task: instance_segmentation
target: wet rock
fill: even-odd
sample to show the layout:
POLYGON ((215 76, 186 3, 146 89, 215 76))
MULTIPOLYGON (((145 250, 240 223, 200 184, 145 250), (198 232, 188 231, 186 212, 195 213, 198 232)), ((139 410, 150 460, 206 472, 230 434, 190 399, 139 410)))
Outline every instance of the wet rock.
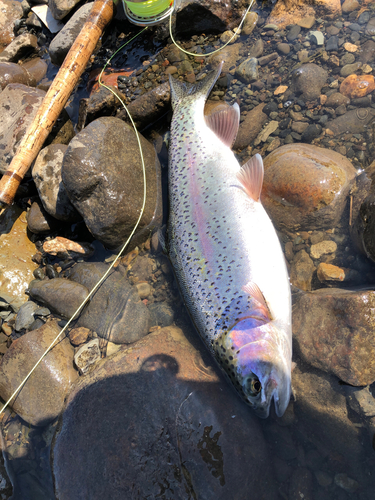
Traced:
POLYGON ((256 58, 260 57, 263 53, 264 49, 264 44, 262 39, 258 39, 250 48, 249 55, 252 58, 256 58))
POLYGON ((18 36, 0 53, 0 62, 16 62, 20 59, 25 55, 30 52, 37 47, 37 37, 30 33, 25 33, 18 36))
POLYGON ((51 11, 52 15, 56 20, 60 20, 67 16, 72 9, 79 3, 79 0, 49 0, 48 3, 49 8, 51 11))
POLYGON ((31 282, 29 288, 29 293, 31 297, 45 305, 58 315, 64 318, 70 319, 88 294, 88 289, 84 286, 62 278, 55 278, 48 280, 31 282))
POLYGON ((288 31, 287 36, 287 40, 290 42, 296 40, 301 31, 301 27, 295 24, 293 24, 288 31))
POLYGON ((289 489, 289 500, 299 500, 302 498, 305 500, 313 500, 314 497, 313 492, 313 477, 311 472, 306 468, 301 467, 294 470, 290 480, 289 489))
POLYGON ((363 63, 364 64, 370 63, 374 61, 375 55, 375 41, 371 40, 368 40, 362 45, 361 46, 359 54, 359 61, 363 63))
POLYGON ((0 93, 0 148, 2 152, 2 157, 0 160, 0 171, 4 172, 11 161, 21 140, 34 117, 46 93, 38 89, 34 89, 21 84, 10 84, 0 93))
POLYGON ((356 174, 355 170, 350 161, 334 151, 304 144, 281 146, 266 157, 264 162, 265 172, 261 200, 275 225, 278 229, 299 230, 308 230, 330 228, 335 227, 342 214, 346 204, 348 194, 356 174))
POLYGON ((17 64, 9 62, 0 62, 0 89, 4 89, 8 85, 12 83, 20 83, 26 85, 31 85, 31 79, 27 72, 25 71, 23 67, 17 64))
POLYGON ((21 306, 17 314, 15 325, 16 332, 23 329, 27 329, 33 324, 34 320, 34 314, 39 307, 37 304, 31 301, 28 301, 21 306))
MULTIPOLYGON (((217 67, 223 60, 224 62, 222 69, 222 72, 226 73, 230 70, 235 68, 236 64, 240 57, 239 54, 242 47, 241 43, 234 43, 236 44, 226 46, 226 47, 208 58, 208 62, 214 67, 217 67)), ((251 57, 254 57, 254 54, 250 54, 251 57)))
POLYGON ((325 240, 313 245, 310 248, 310 254, 313 259, 319 259, 324 255, 328 254, 333 253, 337 250, 337 246, 336 242, 329 240, 325 240))
POLYGON ((86 374, 94 364, 95 364, 101 359, 101 355, 99 345, 99 340, 100 339, 96 338, 81 346, 74 356, 74 362, 76 366, 81 374, 86 374))
MULTIPOLYGON (((358 250, 370 259, 374 261, 375 259, 374 218, 373 214, 374 206, 374 186, 371 179, 367 175, 363 173, 356 178, 356 184, 353 188, 353 199, 352 222, 350 229, 350 234, 353 242, 358 250)), ((373 166, 372 163, 368 170, 370 174, 373 166)))
POLYGON ((345 13, 349 13, 356 10, 360 7, 360 5, 357 0, 345 0, 343 4, 342 5, 342 12, 345 13))
POLYGON ((348 77, 350 75, 354 74, 362 65, 362 63, 360 62, 355 62, 357 63, 349 64, 348 64, 342 67, 342 68, 340 71, 340 75, 344 77, 348 77))
POLYGON ((27 215, 27 226, 30 231, 35 234, 45 234, 55 230, 62 225, 61 223, 48 214, 45 210, 40 200, 39 199, 33 202, 27 215))
POLYGON ((35 161, 32 171, 32 176, 36 185, 41 200, 46 211, 55 218, 59 220, 73 222, 78 220, 80 216, 71 203, 69 199, 61 179, 61 170, 63 158, 68 146, 61 144, 52 144, 41 150, 35 161))
POLYGON ((366 33, 367 35, 374 36, 375 34, 375 17, 371 17, 366 26, 366 33))
POLYGON ((79 490, 90 499, 129 497, 134 490, 141 497, 185 498, 192 495, 207 500, 247 497, 249 491, 254 492, 254 500, 276 500, 277 494, 259 421, 241 401, 227 383, 216 375, 208 359, 208 364, 186 339, 179 328, 169 327, 151 334, 129 349, 122 349, 110 358, 100 361, 95 370, 79 380, 68 400, 53 447, 53 469, 57 497, 62 500, 69 499, 79 490), (66 461, 67 453, 74 448, 75 453, 66 461), (146 420, 139 415, 151 415, 146 420), (251 468, 252 474, 243 473, 251 468), (94 439, 97 446, 91 446, 94 439))
POLYGON ((151 325, 154 326, 168 327, 173 323, 174 319, 174 312, 172 308, 166 304, 162 302, 158 303, 149 304, 148 308, 150 312, 151 316, 151 325))
MULTIPOLYGON (((130 285, 126 277, 118 270, 113 270, 92 297, 89 304, 80 315, 76 326, 82 326, 94 331, 101 337, 114 343, 118 344, 135 342, 147 334, 150 327, 150 314, 147 308, 140 299, 136 288, 130 285)), ((69 269, 66 273, 70 279, 91 290, 108 269, 107 265, 103 263, 80 263, 69 269)))
POLYGON ((327 107, 331 107, 336 108, 342 105, 346 105, 350 103, 350 99, 342 94, 338 92, 334 92, 336 93, 330 95, 327 100, 325 104, 327 107))
POLYGON ((241 123, 239 129, 233 148, 234 149, 242 149, 246 147, 252 143, 258 135, 268 118, 266 114, 262 111, 265 105, 263 102, 249 112, 241 123))
POLYGON ((374 119, 375 115, 375 109, 368 107, 364 107, 351 110, 340 116, 332 120, 327 123, 327 129, 331 131, 333 135, 338 136, 344 133, 354 133, 358 134, 364 132, 368 124, 374 119))
POLYGON ((301 93, 301 97, 304 101, 315 100, 320 96, 322 88, 326 82, 328 75, 327 71, 322 68, 322 67, 312 63, 302 65, 292 73, 292 79, 293 91, 296 92, 301 93))
MULTIPOLYGON (((64 156, 62 170, 62 179, 71 202, 81 215, 91 233, 106 246, 112 249, 117 248, 124 243, 134 227, 139 215, 143 200, 143 183, 142 168, 139 158, 139 148, 133 128, 116 118, 104 117, 91 123, 72 140, 64 156)), ((159 163, 153 147, 141 136, 141 142, 145 162, 147 186, 147 199, 144 213, 140 223, 138 232, 132 241, 135 246, 146 239, 161 219, 160 192, 159 163)))
POLYGON ((39 58, 34 58, 30 60, 23 63, 22 68, 27 71, 31 81, 32 82, 28 85, 35 86, 46 76, 48 65, 43 59, 39 58))
POLYGON ((33 272, 37 265, 31 260, 35 252, 35 246, 29 239, 26 232, 26 223, 25 212, 15 205, 12 206, 8 208, 2 216, 0 223, 0 298, 5 292, 9 297, 9 301, 13 307, 17 310, 23 303, 27 301, 28 297, 25 293, 29 282, 33 279, 33 272))
POLYGON ((341 4, 340 0, 316 0, 313 5, 306 2, 302 2, 298 0, 278 0, 275 5, 267 21, 270 23, 275 23, 281 29, 287 26, 296 24, 301 25, 301 22, 307 18, 314 19, 317 12, 325 18, 334 19, 341 14, 341 4))
POLYGON ((256 58, 251 57, 242 62, 236 70, 236 74, 238 78, 239 78, 246 83, 251 83, 255 81, 259 78, 257 66, 258 62, 256 58))
POLYGON ((70 341, 73 346, 78 346, 85 343, 89 337, 90 331, 89 329, 82 327, 77 327, 79 328, 74 328, 70 331, 68 335, 70 341))
POLYGON ((295 459, 297 457, 298 453, 292 434, 288 428, 280 426, 273 422, 274 423, 266 421, 265 426, 265 436, 267 440, 271 447, 272 455, 276 455, 279 459, 287 461, 295 459))
POLYGON ((301 250, 297 252, 293 259, 290 272, 290 280, 292 284, 301 290, 307 291, 311 290, 311 286, 312 278, 315 268, 313 262, 306 252, 305 250, 301 250))
MULTIPOLYGON (((136 284, 136 289, 137 287, 138 294, 141 299, 147 299, 151 294, 153 290, 150 284, 146 282, 141 282, 136 284)), ((164 326, 168 326, 170 325, 166 325, 164 326)))
POLYGON ((322 289, 296 297, 293 313, 293 335, 304 358, 312 365, 323 370, 334 374, 342 380, 354 386, 367 385, 375 381, 375 343, 372 333, 375 319, 374 315, 375 291, 350 291, 332 288, 330 289, 322 289), (324 317, 324 328, 320 325, 324 317))
POLYGON ((90 12, 93 5, 93 1, 84 5, 78 9, 65 25, 63 29, 55 36, 49 46, 49 51, 52 64, 61 65, 79 33, 85 22, 90 12))
POLYGON ((290 45, 286 43, 278 43, 277 46, 277 50, 281 53, 285 55, 289 54, 290 50, 290 45))
POLYGON ((22 17, 23 11, 20 2, 13 0, 0 0, 0 50, 4 48, 10 44, 15 37, 14 34, 14 30, 15 22, 22 17))
MULTIPOLYGON (((69 392, 72 384, 78 376, 72 365, 74 351, 67 338, 62 338, 43 359, 38 367, 25 384, 18 394, 11 406, 25 421, 32 425, 43 426, 54 420, 61 412, 65 398, 69 392)), ((14 341, 2 359, 0 366, 0 393, 3 400, 7 400, 19 384, 56 337, 61 329, 56 322, 48 322, 40 328, 26 334, 14 341)))
POLYGON ((87 100, 87 105, 85 111, 85 121, 82 116, 82 127, 102 116, 113 116, 121 106, 121 100, 124 101, 126 97, 114 86, 111 85, 107 88, 101 86, 94 92, 90 96, 87 100))
POLYGON ((350 75, 340 84, 340 93, 350 98, 350 99, 355 98, 363 97, 372 92, 375 88, 375 80, 374 76, 370 75, 350 75))
POLYGON ((266 65, 275 60, 279 57, 278 56, 277 52, 272 52, 274 53, 269 54, 258 59, 258 62, 260 66, 262 66, 266 65))
MULTIPOLYGON (((170 88, 169 83, 166 82, 139 97, 133 101, 127 106, 137 128, 141 129, 158 119, 161 115, 165 113, 170 103, 170 88)), ((117 114, 117 117, 128 121, 128 116, 124 109, 117 114)))
POLYGON ((340 473, 335 475, 334 480, 335 484, 343 489, 348 492, 353 493, 359 488, 359 485, 357 481, 347 476, 348 475, 344 473, 340 473))
POLYGON ((330 264, 325 263, 321 262, 317 269, 317 275, 318 279, 322 282, 331 281, 344 281, 345 277, 345 270, 337 266, 330 264))
POLYGON ((375 399, 368 387, 362 388, 355 388, 350 386, 346 386, 345 389, 347 394, 347 398, 350 406, 356 412, 365 417, 375 417, 375 399))
POLYGON ((244 22, 242 30, 242 34, 247 36, 251 34, 256 26, 258 19, 258 14, 255 12, 249 12, 246 16, 244 22))
POLYGON ((310 143, 316 138, 319 137, 322 132, 322 128, 321 125, 317 124, 311 124, 306 128, 302 134, 301 138, 301 142, 310 143))
POLYGON ((95 253, 95 249, 92 245, 88 243, 80 242, 73 241, 63 237, 57 237, 53 239, 45 241, 43 245, 43 251, 53 256, 56 256, 61 259, 89 258, 95 253))
MULTIPOLYGON (((316 45, 320 46, 324 46, 324 36, 322 32, 320 31, 310 31, 309 36, 310 34, 310 38, 316 45)), ((337 37, 332 36, 334 37, 330 37, 326 45, 326 51, 337 50, 338 48, 338 41, 337 37)))

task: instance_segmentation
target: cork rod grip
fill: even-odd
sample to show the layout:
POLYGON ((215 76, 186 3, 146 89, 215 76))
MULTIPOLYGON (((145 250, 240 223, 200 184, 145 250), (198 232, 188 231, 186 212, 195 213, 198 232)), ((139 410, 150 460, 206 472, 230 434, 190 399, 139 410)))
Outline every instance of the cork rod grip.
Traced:
POLYGON ((111 21, 113 14, 113 0, 95 0, 93 7, 82 29, 71 48, 44 99, 33 121, 28 128, 7 170, 0 181, 0 205, 6 206, 12 203, 18 187, 24 176, 37 156, 45 141, 85 68, 90 57, 93 52, 106 25, 111 21))

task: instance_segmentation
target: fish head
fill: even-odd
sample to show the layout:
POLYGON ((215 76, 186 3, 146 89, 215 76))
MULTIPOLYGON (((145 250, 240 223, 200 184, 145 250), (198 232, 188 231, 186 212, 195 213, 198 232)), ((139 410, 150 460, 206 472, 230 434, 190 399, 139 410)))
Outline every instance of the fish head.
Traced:
POLYGON ((280 337, 277 327, 272 321, 266 323, 258 319, 246 318, 237 323, 232 329, 222 334, 220 338, 216 340, 216 352, 220 363, 243 399, 255 412, 260 418, 267 418, 273 398, 277 416, 282 417, 289 403, 291 392, 291 365, 277 341, 280 337))

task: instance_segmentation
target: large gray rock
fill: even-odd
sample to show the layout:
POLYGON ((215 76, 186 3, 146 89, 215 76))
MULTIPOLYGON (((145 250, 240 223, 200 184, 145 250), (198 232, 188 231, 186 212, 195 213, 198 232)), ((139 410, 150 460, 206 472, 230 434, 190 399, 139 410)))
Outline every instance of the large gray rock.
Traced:
POLYGON ((318 98, 325 83, 328 77, 328 72, 321 67, 313 63, 309 63, 301 66, 292 73, 292 85, 294 92, 301 93, 301 98, 306 101, 314 100, 318 98))
POLYGON ((18 36, 7 46, 5 50, 0 53, 0 62, 16 62, 29 52, 30 52, 37 47, 37 37, 30 33, 25 33, 18 36))
MULTIPOLYGON (((43 359, 41 363, 25 384, 11 405, 14 411, 20 415, 24 420, 32 425, 43 426, 49 423, 57 417, 62 409, 65 398, 69 392, 72 384, 79 375, 73 367, 74 348, 70 344, 69 339, 63 337, 43 359)), ((14 341, 2 359, 0 366, 0 394, 3 400, 7 400, 39 359, 43 353, 50 345, 61 329, 56 322, 48 322, 40 328, 26 334, 14 341)))
POLYGON ((61 170, 64 154, 67 150, 67 146, 62 144, 52 144, 41 150, 35 161, 32 171, 32 176, 36 185, 40 198, 46 211, 55 218, 60 220, 73 222, 78 220, 80 216, 71 203, 69 199, 61 179, 61 170))
MULTIPOLYGON (((72 140, 65 154, 62 169, 62 179, 71 202, 81 215, 91 233, 108 248, 115 249, 124 243, 133 229, 139 216, 143 201, 144 187, 139 148, 133 128, 118 118, 104 117, 93 121, 72 140)), ((140 136, 146 172, 147 196, 145 210, 139 225, 138 234, 132 242, 146 240, 151 231, 161 220, 159 163, 153 147, 147 140, 140 136)))
POLYGON ((250 145, 255 139, 261 131, 263 126, 266 122, 268 118, 266 114, 262 111, 266 103, 261 103, 249 112, 239 127, 238 133, 234 144, 232 149, 242 149, 250 145))
MULTIPOLYGON (((147 334, 150 326, 150 314, 147 307, 140 299, 136 288, 130 285, 126 276, 118 270, 113 270, 92 297, 90 303, 81 314, 76 326, 81 326, 95 331, 99 336, 116 344, 133 343, 147 334)), ((65 272, 70 279, 91 290, 108 269, 109 266, 103 263, 80 263, 65 272)))
POLYGON ((364 132, 367 128, 367 127, 373 120, 375 116, 375 109, 368 107, 364 107, 351 110, 340 116, 328 122, 326 126, 336 136, 346 133, 354 133, 358 134, 364 132))
POLYGON ((62 64, 66 56, 82 28, 90 12, 93 5, 93 1, 84 5, 71 17, 64 27, 53 39, 49 46, 49 51, 52 64, 60 65, 62 64))
POLYGON ((67 16, 72 9, 81 1, 79 0, 49 0, 48 5, 51 11, 52 15, 56 20, 60 20, 67 16))
POLYGON ((251 496, 251 500, 274 500, 278 497, 260 422, 224 380, 211 367, 212 360, 203 361, 200 353, 189 343, 180 329, 171 326, 151 334, 134 345, 98 363, 95 370, 79 380, 67 401, 66 409, 60 421, 53 448, 53 467, 56 495, 60 500, 75 498, 78 490, 82 497, 91 499, 160 498, 174 500, 192 498, 211 500, 243 499, 251 496))
POLYGON ((0 167, 0 172, 4 172, 11 161, 16 151, 18 146, 28 127, 33 120, 36 113, 45 96, 45 92, 41 90, 28 87, 22 84, 10 84, 0 93, 0 148, 1 152, 0 167))

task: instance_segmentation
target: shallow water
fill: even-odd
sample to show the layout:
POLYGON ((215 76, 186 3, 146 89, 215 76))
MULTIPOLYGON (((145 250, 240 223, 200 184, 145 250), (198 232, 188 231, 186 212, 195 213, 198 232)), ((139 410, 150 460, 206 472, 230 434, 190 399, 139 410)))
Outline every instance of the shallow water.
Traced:
MULTIPOLYGON (((367 416, 350 403, 350 386, 338 377, 318 369, 307 362, 296 344, 293 358, 297 365, 293 373, 294 396, 285 415, 279 420, 272 411, 268 420, 255 420, 247 407, 238 401, 233 404, 242 416, 230 423, 231 408, 225 408, 225 400, 217 406, 214 395, 229 394, 229 389, 198 338, 188 334, 188 339, 201 355, 207 368, 215 372, 217 379, 206 384, 193 384, 178 393, 180 405, 177 414, 174 400, 169 411, 171 435, 159 433, 158 421, 163 413, 159 407, 152 414, 152 404, 158 405, 157 396, 149 402, 149 418, 153 426, 143 421, 137 429, 145 450, 150 447, 157 457, 137 457, 139 474, 131 492, 119 489, 119 498, 226 498, 255 499, 371 500, 375 497, 375 384, 371 384, 367 416), (262 463, 272 483, 269 488, 251 489, 251 474, 262 477, 262 463), (237 485, 243 477, 249 487, 248 493, 237 485), (257 463, 257 452, 261 458, 261 464, 257 463), (151 487, 146 481, 152 476, 151 487), (238 419, 242 425, 236 428, 238 419)), ((51 438, 56 424, 45 429, 31 428, 17 416, 9 412, 3 421, 6 466, 14 488, 13 500, 54 499, 52 476, 49 461, 51 438)), ((278 85, 290 85, 292 68, 300 63, 293 49, 282 61, 281 66, 270 65, 264 74, 264 84, 258 95, 251 94, 247 85, 231 75, 214 88, 211 97, 231 103, 239 100, 241 107, 241 121, 258 103, 271 101, 278 85)), ((374 282, 374 264, 356 250, 351 242, 347 221, 351 207, 347 206, 343 219, 328 231, 311 230, 314 237, 320 231, 330 240, 332 233, 338 244, 337 255, 327 263, 356 270, 358 280, 354 283, 357 288, 371 287, 374 282)), ((375 158, 372 122, 368 128, 341 141, 336 136, 325 136, 318 146, 344 151, 357 170, 367 168, 375 158)), ((113 68, 138 68, 146 61, 154 62, 166 43, 157 40, 146 31, 113 60, 113 68)), ((189 332, 192 328, 187 312, 182 304, 172 275, 160 273, 156 290, 164 288, 168 304, 174 309, 176 325, 189 332)), ((129 430, 121 428, 122 420, 118 418, 111 422, 119 427, 107 429, 106 410, 116 403, 116 380, 110 378, 107 383, 112 390, 103 413, 98 413, 94 431, 98 433, 106 431, 108 440, 130 439, 129 430)), ((175 359, 156 365, 154 379, 144 372, 124 377, 121 383, 128 384, 134 379, 141 393, 153 382, 160 384, 158 377, 167 367, 169 384, 175 382, 175 359)), ((135 481, 122 459, 120 447, 116 459, 102 465, 114 467, 103 476, 110 486, 135 481)), ((113 34, 105 39, 90 70, 101 67, 108 56, 119 44, 118 36, 121 32, 121 22, 116 22, 113 34)), ((311 242, 299 232, 282 232, 278 233, 284 246, 292 241, 294 251, 308 250, 311 242)), ((170 116, 164 116, 155 124, 150 124, 145 135, 158 142, 168 128, 170 116)), ((70 116, 75 124, 78 119, 79 100, 86 95, 87 74, 69 106, 70 116)), ((267 155, 275 137, 269 141, 237 152, 241 164, 258 150, 267 155)), ((308 49, 311 62, 327 66, 327 61, 322 63, 316 45, 296 40, 287 43, 308 49)), ((268 31, 258 30, 257 34, 242 42, 244 53, 250 50, 256 38, 262 37, 265 45, 274 39, 275 33, 262 35, 268 31)), ((285 112, 293 107, 296 113, 307 111, 297 95, 293 95, 276 112, 285 112)), ((208 35, 201 47, 213 49, 218 37, 208 35)), ((330 287, 329 283, 322 284, 314 274, 311 289, 330 287)), ((338 75, 337 66, 328 64, 332 84, 338 75)), ((270 10, 266 5, 258 13, 265 19, 270 10)), ((100 245, 99 257, 108 258, 108 254, 100 245)), ((101 386, 93 389, 108 395, 106 390, 101 386)), ((164 188, 166 184, 166 168, 162 170, 164 188)), ((162 149, 161 162, 165 164, 165 148, 162 149)), ((82 429, 90 429, 90 422, 84 422, 82 429)), ((373 39, 361 33, 361 41, 373 39)), ((335 283, 335 287, 347 287, 346 283, 335 283)), ((95 498, 82 496, 78 490, 75 498, 95 498)), ((194 47, 196 42, 188 40, 186 44, 194 47)), ((168 205, 166 193, 164 189, 164 205, 168 205)), ((81 481, 88 480, 88 475, 83 474, 81 481)), ((299 143, 297 131, 293 141, 299 143)), ((158 84, 167 79, 163 74, 158 84)))

